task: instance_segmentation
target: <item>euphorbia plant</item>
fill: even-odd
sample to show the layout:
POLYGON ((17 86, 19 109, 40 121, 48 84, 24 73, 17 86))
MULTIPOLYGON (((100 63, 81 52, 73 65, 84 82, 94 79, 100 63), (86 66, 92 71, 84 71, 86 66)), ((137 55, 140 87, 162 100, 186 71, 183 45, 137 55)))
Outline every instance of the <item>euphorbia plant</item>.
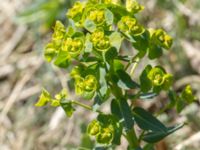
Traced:
POLYGON ((121 137, 124 136, 127 140, 129 144, 127 149, 135 150, 148 149, 149 143, 153 144, 161 140, 183 126, 183 124, 168 127, 161 122, 150 113, 141 107, 133 105, 135 101, 154 98, 162 91, 166 92, 170 99, 169 104, 164 108, 170 108, 175 107, 179 113, 187 104, 196 100, 189 85, 180 93, 176 93, 172 88, 173 80, 173 76, 165 71, 162 66, 152 66, 148 63, 139 76, 133 78, 134 71, 142 58, 147 56, 150 60, 159 58, 162 54, 164 50, 169 50, 172 44, 172 38, 166 32, 161 29, 150 29, 146 28, 139 23, 135 14, 141 11, 144 7, 134 0, 127 0, 125 4, 115 0, 90 0, 86 2, 76 2, 72 8, 66 13, 70 23, 67 28, 59 21, 56 22, 51 42, 45 47, 44 56, 48 62, 52 62, 56 66, 70 70, 70 74, 78 100, 71 100, 67 93, 66 89, 64 89, 54 97, 53 97, 44 89, 36 106, 43 106, 49 103, 53 106, 61 106, 68 117, 72 116, 76 105, 82 107, 98 114, 97 118, 93 120, 88 124, 87 133, 97 141, 95 142, 105 148, 114 147, 120 144, 121 137), (133 47, 128 51, 135 51, 135 56, 129 56, 123 49, 122 43, 131 45, 133 47), (107 101, 111 101, 110 106, 110 113, 101 112, 101 104, 107 101), (79 99, 89 100, 94 102, 91 106, 81 103, 79 99), (142 131, 135 132, 135 128, 136 124, 142 131))

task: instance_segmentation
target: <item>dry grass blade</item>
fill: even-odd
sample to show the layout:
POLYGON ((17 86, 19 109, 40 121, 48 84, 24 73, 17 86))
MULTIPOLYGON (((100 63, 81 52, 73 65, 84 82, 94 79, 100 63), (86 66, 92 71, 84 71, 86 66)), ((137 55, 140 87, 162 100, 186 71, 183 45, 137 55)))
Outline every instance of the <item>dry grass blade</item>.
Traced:
POLYGON ((16 101, 20 94, 22 90, 25 85, 30 79, 34 74, 36 70, 40 67, 43 61, 41 60, 43 59, 39 59, 36 63, 35 66, 34 66, 29 70, 27 70, 25 74, 16 84, 10 95, 7 100, 4 101, 6 102, 4 107, 0 115, 1 118, 0 119, 4 118, 5 114, 6 116, 7 114, 13 105, 15 101, 16 101))

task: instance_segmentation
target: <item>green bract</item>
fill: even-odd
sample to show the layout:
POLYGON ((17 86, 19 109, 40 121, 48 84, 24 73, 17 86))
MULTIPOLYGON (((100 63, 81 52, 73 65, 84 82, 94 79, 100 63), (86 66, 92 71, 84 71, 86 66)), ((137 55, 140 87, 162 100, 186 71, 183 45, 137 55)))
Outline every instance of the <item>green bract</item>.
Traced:
POLYGON ((152 67, 148 63, 138 78, 133 72, 137 69, 137 65, 147 53, 149 59, 154 59, 159 58, 162 54, 164 49, 171 49, 173 39, 162 29, 149 29, 139 23, 136 14, 145 8, 135 0, 128 0, 124 1, 114 0, 90 0, 85 2, 75 2, 73 6, 67 13, 69 20, 66 28, 60 21, 56 21, 51 41, 46 45, 44 53, 45 59, 49 62, 70 72, 69 82, 70 90, 75 89, 75 95, 71 101, 69 96, 67 95, 67 91, 64 89, 53 97, 44 88, 38 101, 35 105, 40 107, 49 103, 52 107, 61 106, 68 117, 72 116, 76 105, 99 114, 87 127, 87 133, 96 139, 96 149, 107 149, 115 147, 120 144, 122 135, 127 139, 129 150, 146 150, 146 146, 141 145, 141 140, 152 145, 174 132, 183 126, 182 124, 174 126, 167 127, 152 114, 140 107, 135 106, 135 101, 154 98, 162 91, 167 92, 170 101, 166 108, 176 107, 177 112, 181 112, 186 106, 195 100, 190 86, 187 86, 180 94, 176 94, 172 87, 173 83, 173 76, 165 71, 161 66, 152 67), (107 100, 111 110, 107 113, 101 110, 101 105, 107 100), (139 127, 142 132, 135 133, 135 124, 139 127), (89 105, 80 102, 80 100, 91 100, 89 105))

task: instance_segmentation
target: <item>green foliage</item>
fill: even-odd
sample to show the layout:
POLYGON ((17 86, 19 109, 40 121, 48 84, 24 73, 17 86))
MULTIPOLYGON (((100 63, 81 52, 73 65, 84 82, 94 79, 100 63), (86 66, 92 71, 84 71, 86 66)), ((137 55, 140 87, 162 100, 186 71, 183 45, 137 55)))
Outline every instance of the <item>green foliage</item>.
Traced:
POLYGON ((19 14, 16 19, 17 19, 17 22, 21 23, 25 23, 31 25, 39 24, 50 29, 54 23, 57 19, 62 20, 64 20, 64 12, 66 12, 68 8, 70 8, 74 1, 75 0, 37 0, 33 0, 33 3, 24 10, 21 12, 19 14))
MULTIPOLYGON (((135 14, 144 9, 136 0, 127 0, 125 5, 116 0, 90 0, 86 2, 76 2, 72 8, 66 14, 70 21, 70 25, 66 27, 59 21, 56 22, 51 40, 47 45, 44 51, 45 59, 58 67, 71 69, 70 74, 71 79, 74 84, 76 96, 82 99, 94 101, 92 106, 86 105, 76 100, 69 100, 67 96, 66 90, 62 91, 54 98, 44 89, 36 106, 43 106, 50 102, 51 106, 61 106, 68 117, 72 116, 76 105, 80 106, 91 111, 98 113, 97 118, 90 122, 87 128, 87 133, 96 140, 100 146, 96 146, 96 149, 106 149, 120 145, 121 136, 125 137, 129 144, 128 149, 134 149, 142 150, 140 141, 142 140, 148 143, 155 143, 161 140, 170 134, 181 128, 183 124, 171 127, 167 127, 152 114, 140 107, 136 107, 132 102, 138 100, 149 100, 159 95, 161 91, 168 92, 170 102, 167 108, 176 108, 179 113, 187 104, 192 103, 195 99, 190 86, 187 86, 179 95, 172 89, 173 81, 173 77, 169 72, 168 74, 162 66, 152 66, 147 64, 140 76, 133 79, 132 75, 137 66, 138 62, 147 55, 149 59, 154 59, 158 58, 162 55, 163 49, 170 50, 172 43, 172 39, 166 32, 161 29, 149 29, 140 24, 137 19, 135 14), (130 43, 137 54, 134 56, 124 56, 122 46, 125 41, 130 43), (101 104, 112 99, 109 113, 102 112, 100 108, 101 104), (143 131, 141 135, 136 135, 134 127, 136 125, 143 131), (132 65, 131 74, 126 70, 132 65)), ((153 144, 147 144, 143 149, 151 149, 153 144)))

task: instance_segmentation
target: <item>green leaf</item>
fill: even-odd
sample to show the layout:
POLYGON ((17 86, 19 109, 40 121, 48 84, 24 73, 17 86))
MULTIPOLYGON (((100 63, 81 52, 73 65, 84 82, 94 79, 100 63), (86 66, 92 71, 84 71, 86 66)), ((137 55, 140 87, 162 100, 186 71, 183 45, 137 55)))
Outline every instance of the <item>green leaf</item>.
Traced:
POLYGON ((93 148, 94 144, 95 143, 91 140, 89 135, 87 134, 83 134, 81 138, 81 142, 80 147, 82 147, 77 150, 89 150, 93 148))
POLYGON ((154 59, 159 57, 162 56, 163 52, 162 53, 162 48, 158 46, 154 45, 150 47, 149 50, 149 54, 148 55, 149 59, 154 59))
POLYGON ((95 23, 93 21, 86 19, 84 23, 84 26, 88 31, 93 32, 95 31, 96 27, 95 23))
POLYGON ((117 77, 118 75, 119 79, 117 83, 117 85, 121 88, 128 90, 128 89, 132 89, 139 88, 139 85, 131 79, 131 78, 128 73, 127 73, 123 70, 119 70, 115 71, 117 72, 117 77))
POLYGON ((61 101, 60 102, 61 106, 64 110, 67 116, 70 117, 71 117, 73 113, 75 110, 72 105, 72 102, 63 100, 61 101))
POLYGON ((154 148, 154 144, 151 144, 150 143, 146 144, 143 148, 143 150, 156 150, 154 148))
POLYGON ((119 112, 120 108, 118 102, 116 99, 113 99, 111 102, 111 113, 116 116, 120 119, 122 119, 123 116, 122 115, 120 111, 119 112))
POLYGON ((106 50, 105 57, 106 61, 109 62, 113 60, 113 59, 117 57, 118 53, 116 49, 117 48, 111 47, 107 52, 106 50))
POLYGON ((123 122, 125 129, 130 130, 131 130, 134 124, 134 122, 132 118, 132 113, 130 108, 128 104, 126 99, 118 99, 117 101, 119 110, 118 108, 118 111, 120 111, 122 118, 120 119, 123 119, 123 122))
POLYGON ((155 143, 161 140, 170 134, 171 134, 184 126, 184 124, 181 124, 179 125, 167 128, 168 129, 164 132, 160 131, 156 131, 150 132, 144 135, 143 140, 149 143, 155 143))
POLYGON ((152 88, 152 84, 148 77, 147 76, 149 72, 152 68, 151 65, 147 65, 140 76, 140 81, 141 91, 145 93, 146 93, 152 88))
POLYGON ((51 97, 48 91, 44 89, 43 89, 39 99, 37 103, 36 102, 35 106, 39 107, 43 106, 47 104, 47 102, 51 101, 51 97))
POLYGON ((107 24, 110 25, 112 24, 114 19, 113 14, 109 9, 105 9, 105 19, 107 24))
POLYGON ((118 59, 114 59, 113 63, 113 67, 115 72, 118 70, 123 70, 124 68, 124 67, 123 63, 119 60, 118 59))
POLYGON ((117 52, 119 52, 121 45, 121 43, 123 39, 121 36, 122 35, 118 32, 114 32, 109 36, 110 40, 110 44, 117 49, 117 52))
POLYGON ((54 62, 55 65, 62 68, 66 68, 69 64, 68 55, 65 51, 60 51, 57 57, 54 62))
POLYGON ((159 131, 166 132, 166 130, 167 128, 156 118, 150 113, 145 110, 144 109, 139 107, 135 107, 133 110, 133 115, 136 122, 141 129, 146 130, 159 131))
POLYGON ((135 42, 132 42, 132 44, 134 47, 135 48, 140 51, 142 51, 146 52, 146 51, 149 47, 149 32, 146 30, 142 35, 131 37, 133 38, 135 42))

